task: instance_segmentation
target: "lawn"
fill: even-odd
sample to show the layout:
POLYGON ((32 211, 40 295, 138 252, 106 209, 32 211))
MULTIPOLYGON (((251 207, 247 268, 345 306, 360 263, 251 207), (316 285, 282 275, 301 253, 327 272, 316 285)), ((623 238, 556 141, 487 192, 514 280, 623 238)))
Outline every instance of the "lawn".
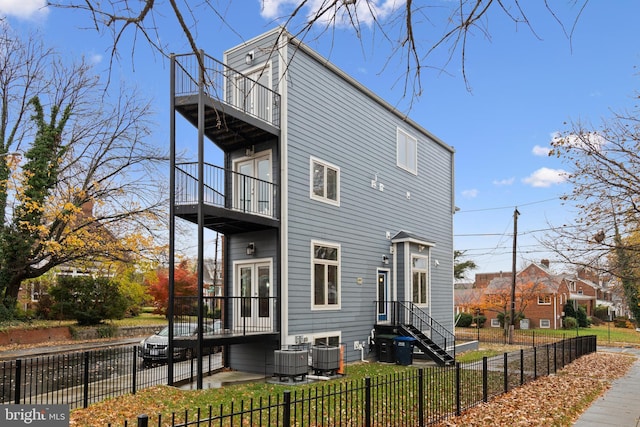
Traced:
MULTIPOLYGON (((515 330, 515 337, 525 340, 525 343, 533 343, 537 344, 544 343, 547 338, 554 340, 558 338, 569 338, 577 336, 597 335, 597 340, 599 345, 606 345, 618 346, 627 344, 632 345, 640 345, 640 332, 630 328, 616 328, 611 323, 607 324, 585 328, 567 330, 561 329, 557 330, 545 329, 515 330)), ((481 342, 503 342, 504 338, 503 330, 496 328, 485 327, 480 329, 470 328, 456 328, 456 336, 468 339, 476 339, 479 334, 481 342)))

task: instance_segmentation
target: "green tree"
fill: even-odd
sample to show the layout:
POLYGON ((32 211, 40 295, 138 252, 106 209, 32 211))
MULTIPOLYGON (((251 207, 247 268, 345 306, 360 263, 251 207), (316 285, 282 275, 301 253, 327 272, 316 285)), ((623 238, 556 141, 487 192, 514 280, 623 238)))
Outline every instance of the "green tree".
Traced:
POLYGON ((68 276, 59 276, 57 284, 50 289, 49 293, 54 301, 51 311, 56 318, 77 320, 79 325, 94 325, 108 319, 119 319, 124 317, 127 307, 127 302, 125 297, 120 291, 118 283, 104 277, 93 278, 89 276, 74 277, 68 276))
POLYGON ((470 271, 478 268, 477 264, 472 260, 461 261, 464 256, 465 251, 454 250, 454 279, 463 279, 466 277, 466 273, 470 271))
POLYGON ((0 55, 3 59, 0 75, 0 297, 5 318, 11 315, 22 281, 40 276, 55 267, 64 264, 85 264, 91 268, 109 261, 134 262, 141 257, 157 257, 155 240, 165 228, 166 199, 161 168, 168 156, 147 141, 152 132, 150 104, 143 101, 135 90, 105 86, 85 62, 73 63, 48 48, 37 37, 19 38, 2 22, 0 26, 0 55))

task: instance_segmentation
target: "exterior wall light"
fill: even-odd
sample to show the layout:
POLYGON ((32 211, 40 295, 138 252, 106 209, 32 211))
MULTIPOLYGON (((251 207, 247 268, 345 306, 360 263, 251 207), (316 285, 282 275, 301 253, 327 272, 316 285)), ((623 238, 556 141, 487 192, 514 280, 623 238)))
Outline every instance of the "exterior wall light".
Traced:
POLYGON ((251 65, 254 59, 254 51, 249 51, 245 56, 245 61, 246 65, 251 65))
POLYGON ((387 255, 382 255, 382 264, 384 265, 388 265, 389 263, 389 259, 387 255))
POLYGON ((254 255, 255 253, 256 248, 254 243, 252 241, 251 244, 250 242, 246 248, 246 255, 254 255))

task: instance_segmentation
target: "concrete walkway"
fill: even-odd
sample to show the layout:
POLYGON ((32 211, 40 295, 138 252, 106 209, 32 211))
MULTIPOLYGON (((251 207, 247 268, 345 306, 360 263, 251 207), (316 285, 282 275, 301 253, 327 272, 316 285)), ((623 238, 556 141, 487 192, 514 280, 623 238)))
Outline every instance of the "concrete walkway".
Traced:
POLYGON ((616 352, 632 354, 639 358, 632 366, 627 375, 614 381, 610 389, 587 409, 574 424, 574 427, 635 427, 640 426, 640 348, 625 348, 599 347, 597 351, 608 352, 616 352))

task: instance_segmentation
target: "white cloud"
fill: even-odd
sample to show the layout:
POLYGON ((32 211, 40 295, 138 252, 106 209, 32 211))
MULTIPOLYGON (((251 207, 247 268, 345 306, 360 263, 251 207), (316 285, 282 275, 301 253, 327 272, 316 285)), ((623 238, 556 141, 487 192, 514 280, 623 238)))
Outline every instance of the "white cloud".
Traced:
POLYGON ((532 150, 532 153, 536 156, 541 156, 543 157, 548 156, 551 150, 550 147, 544 147, 537 145, 535 145, 532 150))
POLYGON ((513 177, 509 178, 500 180, 495 180, 494 179, 493 184, 499 186, 505 186, 514 184, 515 178, 513 177))
POLYGON ((528 177, 523 179, 523 182, 537 188, 546 188, 556 184, 560 184, 566 180, 567 172, 561 169, 552 169, 544 167, 539 169, 534 172, 528 177))
POLYGON ((463 197, 468 198, 476 198, 479 192, 477 189, 470 189, 468 190, 463 190, 461 193, 463 197))
MULTIPOLYGON (((405 4, 405 0, 380 0, 360 1, 356 0, 353 5, 347 2, 336 2, 336 6, 333 10, 324 12, 324 14, 316 19, 325 24, 335 23, 338 26, 352 26, 352 16, 356 15, 359 23, 366 25, 372 25, 375 19, 379 20, 387 17, 405 4), (334 13, 336 14, 334 22, 334 13), (347 7, 349 11, 347 14, 347 7)), ((258 0, 261 5, 261 17, 269 19, 274 19, 281 18, 294 10, 285 10, 289 6, 297 7, 299 0, 258 0)), ((307 15, 307 19, 314 19, 320 11, 325 11, 327 4, 326 0, 309 0, 306 7, 307 15)))
POLYGON ((43 17, 48 13, 47 0, 0 0, 0 15, 5 17, 10 16, 22 19, 35 19, 43 17))

